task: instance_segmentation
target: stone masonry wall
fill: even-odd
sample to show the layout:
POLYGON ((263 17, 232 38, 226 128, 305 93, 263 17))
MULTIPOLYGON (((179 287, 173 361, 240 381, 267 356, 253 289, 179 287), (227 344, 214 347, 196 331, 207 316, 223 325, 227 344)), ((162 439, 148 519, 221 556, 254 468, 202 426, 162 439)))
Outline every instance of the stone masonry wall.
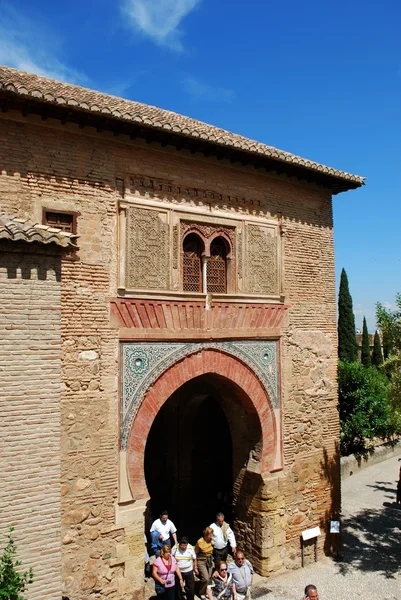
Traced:
POLYGON ((60 503, 60 453, 61 331, 60 257, 50 255, 34 245, 0 241, 0 403, 1 407, 0 452, 1 491, 0 496, 0 543, 2 549, 9 526, 15 527, 14 534, 23 568, 33 567, 34 579, 27 594, 30 600, 52 600, 61 598, 61 594, 60 503))
MULTIPOLYGON (((109 318, 110 298, 117 296, 117 208, 120 195, 116 181, 140 173, 252 199, 252 203, 221 206, 188 204, 207 213, 280 218, 285 229, 284 252, 284 290, 286 303, 290 305, 288 327, 281 333, 281 395, 283 411, 283 438, 284 470, 270 475, 256 490, 251 484, 252 499, 246 522, 251 523, 261 551, 254 559, 259 571, 266 573, 300 565, 299 534, 307 527, 319 524, 325 527, 329 516, 338 510, 338 475, 336 442, 339 430, 337 413, 335 295, 331 200, 329 190, 283 177, 262 175, 254 170, 171 149, 96 133, 93 129, 57 124, 23 123, 21 118, 5 115, 0 130, 0 196, 6 213, 41 220, 42 207, 78 211, 79 262, 62 262, 62 310, 63 366, 61 475, 62 487, 62 552, 64 592, 75 598, 139 598, 142 585, 143 522, 140 509, 136 521, 126 525, 124 519, 114 520, 118 498, 118 438, 119 434, 118 361, 118 330, 111 327, 109 318)), ((327 549, 330 544, 323 535, 319 543, 327 549)))

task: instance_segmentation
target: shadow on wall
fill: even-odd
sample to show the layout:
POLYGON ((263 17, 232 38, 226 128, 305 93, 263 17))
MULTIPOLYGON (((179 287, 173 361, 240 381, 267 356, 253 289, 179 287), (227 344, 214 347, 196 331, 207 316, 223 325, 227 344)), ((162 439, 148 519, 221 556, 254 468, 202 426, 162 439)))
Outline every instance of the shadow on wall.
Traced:
MULTIPOLYGON (((105 198, 120 191, 112 173, 124 172, 131 173, 133 160, 141 166, 139 170, 146 173, 148 164, 158 160, 158 153, 149 148, 147 161, 141 156, 142 148, 127 146, 128 151, 121 151, 121 146, 101 137, 96 138, 77 135, 80 130, 64 132, 61 140, 59 132, 41 128, 41 144, 38 144, 38 130, 36 125, 30 127, 23 123, 7 121, 8 145, 1 154, 3 177, 10 177, 15 188, 16 173, 22 184, 33 179, 37 191, 46 194, 51 188, 68 189, 69 194, 77 196, 100 194, 105 198), (20 147, 26 149, 17 162, 14 155, 20 147), (25 161, 25 165, 21 166, 21 160, 25 161)), ((283 212, 283 197, 290 199, 285 207, 285 216, 288 221, 307 224, 321 228, 332 228, 331 191, 327 187, 303 186, 296 177, 276 179, 260 174, 255 174, 244 169, 233 183, 231 192, 234 196, 233 205, 237 204, 242 213, 244 196, 248 199, 252 211, 266 204, 271 215, 280 216, 283 212), (302 202, 292 200, 302 194, 302 202), (266 183, 270 190, 266 201, 266 183)), ((229 173, 226 165, 217 165, 212 161, 206 163, 200 161, 199 179, 205 180, 205 170, 209 171, 211 181, 222 179, 229 173)), ((171 163, 167 171, 181 173, 193 168, 193 159, 178 152, 171 155, 171 163)), ((155 188, 147 187, 146 196, 159 201, 160 183, 156 178, 155 188)), ((21 212, 23 199, 13 198, 13 212, 21 212)), ((210 189, 210 181, 206 189, 199 188, 200 195, 210 189)), ((104 209, 106 203, 98 202, 98 209, 104 209)), ((174 189, 173 181, 162 181, 174 189)), ((153 184, 153 175, 144 178, 153 184)), ((219 185, 212 185, 218 193, 219 185)))
POLYGON ((341 500, 340 456, 340 443, 336 441, 333 455, 329 457, 326 447, 323 450, 323 460, 320 465, 322 477, 326 479, 330 488, 330 501, 329 508, 325 511, 325 515, 320 521, 320 528, 325 535, 324 548, 324 554, 338 558, 341 549, 342 535, 337 533, 330 533, 330 520, 340 520, 341 500))
POLYGON ((54 254, 54 249, 45 248, 49 254, 44 253, 41 246, 38 251, 38 247, 35 243, 27 244, 20 244, 17 242, 11 242, 13 245, 11 252, 10 247, 0 243, 0 269, 5 269, 7 273, 7 279, 41 280, 54 279, 59 283, 61 280, 61 258, 58 253, 54 254))
POLYGON ((262 476, 258 473, 250 471, 245 467, 237 474, 234 489, 234 515, 233 524, 236 534, 238 547, 245 552, 246 556, 250 559, 257 573, 261 573, 262 557, 263 551, 262 547, 266 537, 272 535, 268 525, 270 516, 267 511, 261 511, 261 491, 264 484, 262 476))
POLYGON ((245 469, 243 471, 243 475, 240 480, 240 487, 238 491, 238 501, 236 513, 237 518, 244 520, 249 517, 249 510, 255 497, 258 495, 263 486, 263 478, 259 473, 255 473, 245 469))

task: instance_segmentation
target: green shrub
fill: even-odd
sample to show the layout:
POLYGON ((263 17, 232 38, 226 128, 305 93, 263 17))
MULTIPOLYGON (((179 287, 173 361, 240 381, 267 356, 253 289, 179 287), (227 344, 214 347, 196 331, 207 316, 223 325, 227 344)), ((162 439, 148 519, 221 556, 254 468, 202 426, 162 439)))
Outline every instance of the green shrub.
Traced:
POLYGON ((13 528, 11 527, 7 537, 8 541, 0 558, 0 600, 23 600, 23 596, 21 594, 25 589, 27 584, 32 583, 33 579, 33 573, 32 569, 22 573, 21 573, 16 569, 21 566, 21 562, 16 559, 16 555, 17 549, 14 541, 12 537, 13 528))
POLYGON ((391 417, 391 407, 387 398, 389 386, 389 382, 386 376, 374 367, 365 368, 361 363, 340 362, 338 371, 339 381, 339 398, 341 433, 341 451, 343 455, 364 451, 366 447, 366 441, 378 437, 382 439, 387 439, 395 432, 391 417))

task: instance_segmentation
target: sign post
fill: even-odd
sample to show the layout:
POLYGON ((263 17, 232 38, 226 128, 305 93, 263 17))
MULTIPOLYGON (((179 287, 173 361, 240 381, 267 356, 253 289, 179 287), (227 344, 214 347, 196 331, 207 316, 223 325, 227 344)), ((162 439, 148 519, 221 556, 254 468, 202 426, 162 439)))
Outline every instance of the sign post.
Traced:
POLYGON ((318 538, 321 534, 320 527, 318 526, 306 530, 301 533, 301 555, 302 567, 304 567, 304 542, 314 538, 315 539, 314 546, 314 556, 315 562, 317 562, 318 556, 318 544, 317 546, 318 538))

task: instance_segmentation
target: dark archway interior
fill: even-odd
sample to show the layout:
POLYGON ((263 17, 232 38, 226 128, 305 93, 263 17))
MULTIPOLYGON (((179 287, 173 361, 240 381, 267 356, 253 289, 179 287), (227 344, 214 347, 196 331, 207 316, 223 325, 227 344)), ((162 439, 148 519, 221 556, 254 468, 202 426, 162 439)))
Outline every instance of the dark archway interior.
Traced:
POLYGON ((161 509, 168 508, 170 517, 177 527, 179 535, 187 535, 193 543, 200 537, 202 530, 214 520, 216 512, 223 511, 230 523, 235 517, 235 497, 236 481, 250 462, 257 463, 261 436, 260 423, 248 397, 245 403, 241 400, 243 393, 232 382, 216 375, 203 375, 192 380, 181 387, 167 400, 156 416, 148 436, 145 451, 145 474, 150 500, 148 520, 157 518, 161 509))

